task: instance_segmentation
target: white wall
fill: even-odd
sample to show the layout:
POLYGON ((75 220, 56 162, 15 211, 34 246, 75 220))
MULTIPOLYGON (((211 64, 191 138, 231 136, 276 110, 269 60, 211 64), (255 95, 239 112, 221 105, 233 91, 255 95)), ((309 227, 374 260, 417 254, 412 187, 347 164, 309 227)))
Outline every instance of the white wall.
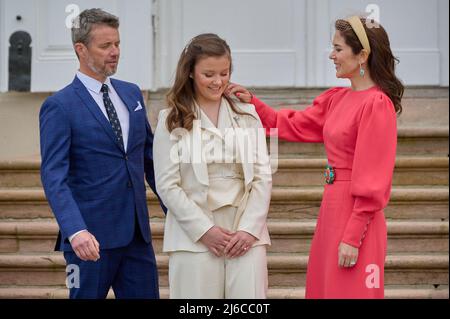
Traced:
POLYGON ((160 59, 162 66, 159 73, 157 82, 159 86, 167 86, 172 82, 177 61, 181 52, 189 40, 197 34, 209 32, 216 33, 227 41, 232 48, 235 70, 233 77, 235 81, 255 86, 301 86, 306 84, 304 72, 306 62, 304 53, 305 43, 305 19, 306 13, 303 9, 307 0, 279 0, 275 2, 271 0, 234 0, 222 1, 200 0, 171 0, 167 1, 159 1, 159 36, 160 59))
MULTIPOLYGON (((70 29, 66 27, 66 18, 73 12, 66 12, 66 6, 75 2, 81 12, 85 8, 99 7, 120 17, 121 24, 120 30, 122 45, 122 55, 117 75, 118 78, 134 82, 140 85, 142 89, 150 89, 152 85, 153 46, 152 17, 152 0, 77 0, 76 2, 72 0, 0 0, 3 8, 2 29, 7 39, 14 32, 18 30, 28 31, 32 38, 32 79, 31 92, 56 91, 71 82, 78 67, 78 61, 72 47, 70 29), (21 14, 23 18, 20 22, 15 20, 16 14, 21 14)), ((2 68, 7 67, 7 60, 3 59, 3 54, 8 53, 7 48, 2 48, 2 68)), ((6 80, 2 75, 1 90, 5 91, 6 80)))
POLYGON ((328 57, 334 32, 333 21, 338 18, 365 11, 368 4, 379 5, 381 23, 389 33, 394 54, 399 57, 398 76, 408 85, 436 85, 449 86, 449 46, 448 37, 449 23, 449 0, 217 0, 0 0, 0 92, 6 91, 8 83, 8 38, 15 30, 26 30, 33 37, 32 92, 55 91, 71 81, 78 65, 71 43, 69 30, 65 27, 66 5, 76 3, 82 9, 90 7, 102 7, 121 18, 122 58, 116 77, 137 83, 144 89, 156 89, 170 86, 180 53, 189 39, 202 32, 215 32, 227 40, 232 47, 235 69, 232 80, 247 85, 265 87, 318 87, 348 84, 335 79, 335 71, 328 57), (20 23, 14 19, 19 13, 25 18, 20 23), (152 28, 152 15, 155 15, 156 29, 152 28))
POLYGON ((0 92, 3 92, 7 91, 8 74, 7 67, 7 47, 8 41, 5 36, 6 23, 5 12, 5 4, 4 0, 0 0, 0 92))
POLYGON ((439 38, 440 62, 440 82, 442 86, 449 86, 449 0, 439 0, 438 8, 439 14, 438 22, 439 38))
POLYGON ((381 23, 389 34, 394 55, 401 59, 397 70, 400 78, 408 85, 441 85, 448 86, 448 1, 442 0, 283 0, 276 1, 266 0, 160 0, 158 13, 160 22, 158 32, 162 35, 158 38, 160 67, 157 74, 157 86, 166 87, 171 84, 178 57, 184 46, 192 36, 204 32, 215 32, 227 40, 232 48, 235 64, 234 81, 253 86, 307 86, 311 87, 339 85, 348 85, 346 81, 336 79, 333 64, 328 60, 334 28, 333 23, 336 19, 365 12, 368 5, 378 5, 381 23))

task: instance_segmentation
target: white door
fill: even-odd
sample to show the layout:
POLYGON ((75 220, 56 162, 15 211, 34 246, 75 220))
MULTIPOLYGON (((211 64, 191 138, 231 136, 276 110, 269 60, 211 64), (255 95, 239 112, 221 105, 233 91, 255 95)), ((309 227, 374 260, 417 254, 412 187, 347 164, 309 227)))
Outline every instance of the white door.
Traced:
POLYGON ((225 1, 211 0, 160 0, 158 9, 159 22, 157 31, 159 48, 158 53, 158 68, 156 84, 160 87, 167 87, 172 83, 175 69, 180 53, 186 44, 192 37, 201 33, 216 33, 227 41, 232 50, 234 66, 233 80, 246 85, 257 86, 281 86, 285 87, 306 85, 305 69, 306 65, 305 49, 306 23, 306 0, 229 0, 225 1))
POLYGON ((378 16, 380 22, 386 30, 389 36, 394 55, 400 59, 397 70, 398 75, 406 85, 417 86, 415 85, 448 86, 449 82, 449 72, 448 68, 449 58, 448 46, 449 42, 449 0, 340 0, 318 0, 317 5, 315 27, 311 29, 317 31, 309 35, 319 40, 316 48, 319 59, 316 64, 316 84, 339 85, 347 82, 336 80, 334 67, 328 61, 328 55, 331 48, 330 44, 334 29, 332 21, 352 14, 368 12, 372 16, 378 16))
POLYGON ((333 64, 328 60, 334 28, 333 23, 336 19, 367 12, 372 16, 378 16, 382 24, 388 32, 394 53, 400 60, 398 67, 398 76, 408 85, 437 85, 448 86, 449 80, 448 24, 449 18, 449 0, 259 0, 159 0, 158 16, 159 22, 158 33, 157 68, 155 83, 157 87, 168 87, 172 83, 175 69, 180 52, 191 37, 204 32, 214 32, 226 39, 232 48, 235 66, 234 81, 250 86, 271 87, 323 87, 337 85, 349 85, 346 81, 336 81, 333 64))
POLYGON ((31 35, 32 41, 31 92, 55 91, 60 89, 72 81, 78 66, 78 62, 72 47, 70 29, 66 25, 78 12, 88 8, 98 7, 118 16, 121 24, 120 28, 122 53, 118 71, 115 77, 136 83, 143 89, 152 89, 153 71, 153 40, 152 17, 152 0, 79 0, 75 1, 71 0, 0 0, 0 35, 1 39, 0 54, 0 69, 1 73, 0 84, 0 92, 8 91, 8 57, 9 37, 16 31, 26 31, 31 35))

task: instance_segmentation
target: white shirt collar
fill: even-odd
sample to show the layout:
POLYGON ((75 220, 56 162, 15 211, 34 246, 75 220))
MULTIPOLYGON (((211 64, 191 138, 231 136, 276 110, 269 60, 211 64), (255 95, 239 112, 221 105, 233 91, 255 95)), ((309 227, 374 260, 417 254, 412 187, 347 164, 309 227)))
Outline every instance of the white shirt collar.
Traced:
MULTIPOLYGON (((97 80, 85 74, 80 71, 77 71, 76 75, 86 88, 93 92, 97 94, 101 94, 101 88, 103 84, 97 80)), ((109 77, 105 80, 104 84, 107 84, 109 88, 109 91, 111 91, 111 81, 109 77)))

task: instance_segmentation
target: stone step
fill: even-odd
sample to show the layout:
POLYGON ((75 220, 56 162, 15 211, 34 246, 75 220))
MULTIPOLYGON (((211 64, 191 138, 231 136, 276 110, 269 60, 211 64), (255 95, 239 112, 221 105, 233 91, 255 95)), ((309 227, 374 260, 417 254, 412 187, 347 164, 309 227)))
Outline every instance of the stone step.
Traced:
MULTIPOLYGON (((449 185, 448 171, 449 161, 448 157, 397 157, 396 166, 394 173, 393 185, 449 185)), ((326 159, 322 158, 300 158, 280 158, 276 161, 274 161, 272 166, 275 171, 273 178, 274 186, 311 186, 324 185, 324 180, 323 176, 324 168, 327 163, 326 159)), ((16 187, 41 187, 40 174, 40 161, 36 160, 22 161, 4 161, 0 162, 0 188, 16 187)))
MULTIPOLYGON (((28 287, 18 286, 12 286, 8 287, 0 286, 0 299, 67 299, 69 294, 68 289, 63 286, 32 286, 28 287)), ((385 299, 449 299, 449 290, 448 286, 443 285, 436 288, 433 286, 385 286, 385 299)), ((293 288, 291 287, 273 287, 268 289, 268 299, 304 299, 305 295, 305 291, 304 287, 293 288)), ((167 286, 160 288, 160 295, 161 299, 168 299, 169 293, 167 286)), ((108 299, 114 299, 114 294, 111 289, 108 294, 108 299)))
MULTIPOLYGON (((449 121, 449 94, 448 87, 432 87, 428 88, 406 87, 402 101, 403 111, 400 117, 398 117, 398 125, 399 129, 406 127, 448 127, 449 121)), ((275 109, 280 109, 285 108, 297 110, 302 110, 312 103, 315 98, 324 92, 326 88, 313 89, 311 88, 251 88, 252 92, 260 99, 275 109)), ((166 90, 159 90, 158 92, 150 92, 148 101, 149 117, 152 127, 156 126, 159 110, 167 107, 165 100, 166 90)))
MULTIPOLYGON (((419 155, 424 156, 448 156, 449 152, 449 128, 448 127, 423 127, 399 128, 398 134, 397 156, 415 156, 419 155)), ((298 156, 320 157, 324 158, 326 157, 323 144, 297 143, 278 141, 278 154, 291 157, 298 156)))
MULTIPOLYGON (((449 191, 448 186, 402 187, 393 187, 390 203, 385 210, 386 219, 395 219, 448 220, 449 208, 448 209, 449 191)), ((315 187, 283 187, 285 188, 275 187, 272 192, 271 204, 269 218, 278 219, 313 219, 317 218, 323 191, 323 187, 315 187)), ((51 218, 53 215, 47 203, 43 190, 39 188, 24 188, 12 189, 0 189, 0 219, 22 219, 51 218)), ((155 196, 151 191, 147 192, 148 205, 151 218, 163 218, 164 216, 155 196)))
MULTIPOLYGON (((49 96, 49 93, 26 93, 9 92, 0 94, 0 122, 3 129, 0 147, 2 151, 0 158, 16 158, 39 154, 39 138, 37 120, 40 108, 44 99, 49 96), (17 105, 22 106, 17 109, 17 105)), ((406 127, 447 128, 447 136, 436 143, 429 143, 435 139, 416 139, 406 142, 411 145, 405 148, 400 145, 398 154, 439 154, 444 155, 448 154, 448 88, 415 88, 407 87, 402 103, 404 107, 404 112, 398 119, 399 134, 406 127)), ((314 98, 323 93, 326 88, 315 89, 291 88, 254 89, 255 94, 264 101, 275 108, 286 107, 300 109, 311 103, 314 98)), ((167 91, 161 90, 157 92, 143 92, 146 96, 147 109, 150 122, 153 129, 155 128, 159 110, 167 107, 164 97, 167 91)), ((300 147, 298 154, 304 154, 307 149, 300 147)))
MULTIPOLYGON (((65 262, 63 256, 59 253, 52 254, 0 254, 0 281, 1 285, 26 286, 42 286, 63 285, 65 281, 65 262)), ((418 255, 390 255, 386 257, 385 274, 385 285, 448 285, 448 278, 449 258, 448 254, 418 255)), ((301 287, 305 285, 306 269, 308 256, 304 254, 268 254, 269 286, 301 287)), ((167 287, 168 283, 168 255, 157 255, 157 260, 159 272, 160 286, 167 287)))
MULTIPOLYGON (((440 253, 449 252, 449 222, 435 221, 388 221, 388 254, 399 253, 440 253)), ((57 222, 53 220, 10 220, 0 222, 0 253, 45 253, 53 251, 58 230, 57 222)), ((312 220, 299 221, 269 220, 269 231, 271 236, 272 244, 269 248, 269 253, 308 253, 316 222, 312 220)), ((152 220, 151 226, 153 238, 153 245, 156 252, 161 254, 164 229, 164 220, 152 220)))
MULTIPOLYGON (((249 87, 253 94, 274 108, 302 108, 312 103, 314 99, 328 89, 327 87, 319 88, 300 88, 287 87, 265 88, 257 88, 249 87)), ((436 114, 437 113, 429 114, 430 117, 445 114, 445 107, 448 106, 449 92, 448 88, 444 87, 406 87, 404 93, 402 102, 406 108, 402 114, 415 110, 423 116, 424 107, 428 110, 440 110, 444 113, 436 114)), ((148 103, 155 109, 157 109, 165 104, 165 97, 170 89, 159 89, 154 92, 148 92, 148 103)), ((434 118, 434 122, 438 121, 438 118, 434 118)))
MULTIPOLYGON (((422 186, 429 185, 449 185, 449 176, 448 171, 449 161, 448 157, 399 157, 396 162, 396 167, 394 172, 393 185, 400 186, 409 186, 418 185, 422 186)), ((305 186, 315 186, 324 185, 324 169, 327 163, 326 159, 293 158, 291 159, 281 157, 273 167, 277 169, 273 177, 273 182, 274 186, 286 187, 305 186)))

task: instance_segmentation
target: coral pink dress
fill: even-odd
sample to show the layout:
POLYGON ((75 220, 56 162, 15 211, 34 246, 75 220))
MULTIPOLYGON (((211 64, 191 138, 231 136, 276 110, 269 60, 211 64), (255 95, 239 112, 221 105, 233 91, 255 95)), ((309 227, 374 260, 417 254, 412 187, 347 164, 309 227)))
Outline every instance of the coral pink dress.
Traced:
POLYGON ((387 241, 387 232, 383 209, 387 206, 390 196, 397 144, 397 133, 396 114, 392 101, 377 86, 363 91, 354 91, 349 88, 333 88, 328 90, 314 100, 313 105, 301 111, 283 109, 277 112, 254 97, 252 100, 265 128, 278 128, 279 139, 296 142, 324 143, 329 164, 335 169, 336 178, 333 184, 326 184, 315 231, 311 246, 306 279, 306 298, 384 298, 384 269, 387 241), (341 241, 359 249, 357 264, 351 268, 341 268, 338 264, 338 247, 341 241))

